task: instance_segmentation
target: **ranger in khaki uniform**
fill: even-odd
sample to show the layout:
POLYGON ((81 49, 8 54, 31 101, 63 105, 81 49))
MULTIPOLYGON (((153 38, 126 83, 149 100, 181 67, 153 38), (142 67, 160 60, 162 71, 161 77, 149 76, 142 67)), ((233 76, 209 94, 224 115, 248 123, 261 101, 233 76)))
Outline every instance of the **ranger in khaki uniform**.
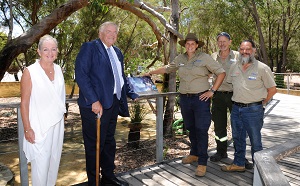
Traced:
MULTIPOLYGON (((228 108, 231 113, 232 107, 232 103, 231 99, 233 94, 232 84, 227 83, 225 79, 220 87, 215 93, 212 99, 212 119, 214 123, 215 138, 217 145, 217 150, 216 154, 212 155, 209 159, 214 162, 220 161, 223 158, 227 158, 227 124, 228 108)), ((232 42, 231 38, 229 34, 225 32, 222 32, 217 35, 217 44, 219 48, 219 51, 212 54, 212 58, 221 64, 227 75, 231 65, 236 63, 239 53, 239 52, 230 49, 231 42, 232 42)))
MULTIPOLYGON (((225 79, 221 85, 212 98, 212 119, 214 123, 215 139, 217 144, 216 153, 210 157, 210 161, 217 162, 223 158, 227 158, 227 140, 228 142, 227 134, 228 108, 231 114, 232 108, 232 101, 233 89, 232 84, 226 82, 226 76, 225 79)), ((212 58, 221 64, 227 76, 231 65, 235 64, 238 59, 239 53, 240 52, 229 49, 232 41, 231 36, 226 32, 222 32, 217 35, 217 44, 219 48, 219 51, 212 54, 212 58)), ((245 162, 245 169, 252 169, 254 165, 246 159, 245 162)))
POLYGON ((270 68, 263 63, 255 59, 254 55, 256 50, 254 42, 250 40, 244 40, 240 45, 240 50, 239 48, 240 56, 238 62, 230 68, 229 74, 227 76, 227 82, 233 84, 233 98, 232 96, 233 105, 231 115, 232 136, 233 136, 235 151, 233 164, 226 166, 222 166, 221 170, 229 172, 239 171, 240 172, 245 171, 246 136, 247 132, 250 139, 252 160, 254 163, 254 153, 263 149, 261 139, 261 130, 263 125, 264 107, 263 107, 273 96, 277 91, 273 75, 270 68))
POLYGON ((186 164, 188 163, 197 162, 198 164, 195 174, 197 176, 205 176, 208 156, 207 150, 208 148, 208 131, 211 122, 210 103, 210 99, 221 84, 225 76, 225 72, 221 65, 211 58, 211 56, 197 50, 198 47, 202 47, 204 43, 199 41, 195 34, 189 33, 184 40, 179 41, 179 44, 185 47, 186 53, 177 56, 171 64, 146 73, 145 75, 160 74, 174 72, 177 70, 180 80, 179 90, 180 94, 180 104, 182 116, 186 127, 189 131, 189 137, 191 145, 190 155, 182 159, 182 163, 186 164), (208 79, 210 73, 214 73, 217 77, 215 83, 209 91, 210 86, 208 79))

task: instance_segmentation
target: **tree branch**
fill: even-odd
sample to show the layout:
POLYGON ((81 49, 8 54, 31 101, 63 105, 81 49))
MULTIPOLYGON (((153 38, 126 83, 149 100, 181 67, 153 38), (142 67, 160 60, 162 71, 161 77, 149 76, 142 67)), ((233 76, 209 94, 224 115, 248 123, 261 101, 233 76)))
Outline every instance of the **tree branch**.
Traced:
POLYGON ((49 15, 32 27, 25 33, 7 43, 7 44, 2 50, 0 54, 0 79, 2 79, 5 73, 14 59, 21 53, 24 53, 29 48, 36 42, 38 41, 40 37, 48 33, 55 27, 64 20, 68 18, 70 15, 83 7, 87 6, 90 0, 71 0, 57 8, 49 15))
POLYGON ((160 13, 167 12, 171 12, 171 9, 168 7, 154 7, 151 5, 149 4, 151 3, 147 3, 145 2, 143 3, 157 12, 162 12, 160 13))

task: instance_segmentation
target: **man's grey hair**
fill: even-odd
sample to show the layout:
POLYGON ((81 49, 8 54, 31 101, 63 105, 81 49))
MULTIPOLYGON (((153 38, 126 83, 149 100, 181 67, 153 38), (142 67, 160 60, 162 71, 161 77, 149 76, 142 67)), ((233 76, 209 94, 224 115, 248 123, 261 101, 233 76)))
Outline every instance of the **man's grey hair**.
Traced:
POLYGON ((116 23, 108 21, 103 23, 99 26, 99 33, 104 31, 104 30, 107 26, 112 25, 116 27, 117 28, 117 32, 119 32, 119 27, 116 23))

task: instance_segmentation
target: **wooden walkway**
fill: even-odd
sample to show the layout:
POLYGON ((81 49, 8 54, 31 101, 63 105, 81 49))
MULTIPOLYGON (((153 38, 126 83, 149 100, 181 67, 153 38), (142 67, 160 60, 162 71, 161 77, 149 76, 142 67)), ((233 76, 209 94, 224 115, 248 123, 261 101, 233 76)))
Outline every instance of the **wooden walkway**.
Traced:
MULTIPOLYGON (((232 163, 234 150, 231 145, 228 149, 228 153, 229 157, 217 163, 208 161, 207 173, 205 177, 198 177, 194 175, 197 164, 183 165, 180 159, 177 159, 148 167, 117 175, 119 179, 123 179, 133 186, 140 186, 144 185, 155 186, 173 186, 178 185, 182 186, 193 185, 224 185, 228 186, 233 185, 253 185, 253 170, 247 170, 243 173, 229 173, 221 171, 221 165, 232 163)), ((300 137, 300 97, 278 93, 274 97, 273 101, 267 106, 264 122, 264 126, 262 130, 262 139, 264 148, 268 148, 278 144, 280 144, 291 139, 300 137)), ((286 157, 278 162, 281 168, 281 169, 291 185, 300 185, 300 152, 299 152, 289 157, 286 157)), ((250 145, 249 139, 247 139, 247 159, 251 160, 250 145)), ((209 155, 216 153, 210 150, 209 155)))
POLYGON ((197 164, 183 165, 180 160, 175 160, 149 167, 138 170, 118 176, 129 183, 134 186, 149 185, 153 186, 153 185, 157 186, 162 185, 169 186, 181 185, 179 186, 198 185, 207 185, 214 186, 224 185, 228 186, 233 185, 239 185, 243 186, 248 185, 252 185, 253 174, 253 170, 248 170, 243 173, 228 173, 220 171, 220 166, 225 163, 229 163, 233 160, 228 159, 223 162, 216 163, 212 162, 208 162, 207 172, 205 177, 198 177, 194 175, 197 164))

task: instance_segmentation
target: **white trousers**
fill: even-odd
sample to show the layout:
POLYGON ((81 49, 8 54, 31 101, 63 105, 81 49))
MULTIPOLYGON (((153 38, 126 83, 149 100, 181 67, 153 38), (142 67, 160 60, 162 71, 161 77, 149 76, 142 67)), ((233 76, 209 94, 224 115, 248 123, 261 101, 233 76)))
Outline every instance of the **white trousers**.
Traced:
POLYGON ((61 157, 62 151, 64 132, 64 119, 61 120, 61 121, 52 127, 51 127, 47 133, 47 136, 45 140, 45 143, 41 152, 36 158, 31 161, 31 173, 32 185, 35 186, 54 186, 56 183, 58 172, 61 157))

